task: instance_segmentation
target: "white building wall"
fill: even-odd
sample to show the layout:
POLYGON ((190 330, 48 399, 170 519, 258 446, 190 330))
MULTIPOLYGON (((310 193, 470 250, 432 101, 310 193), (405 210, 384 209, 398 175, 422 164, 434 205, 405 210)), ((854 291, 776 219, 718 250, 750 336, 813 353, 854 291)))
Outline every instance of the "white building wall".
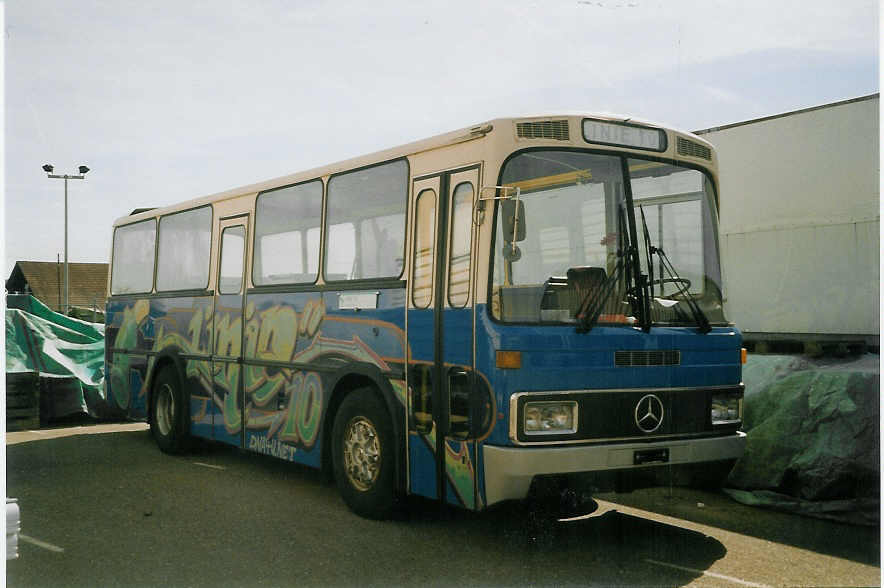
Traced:
POLYGON ((720 169, 720 229, 727 316, 747 334, 878 336, 879 328, 879 96, 875 96, 751 122, 699 132, 718 149, 720 169))

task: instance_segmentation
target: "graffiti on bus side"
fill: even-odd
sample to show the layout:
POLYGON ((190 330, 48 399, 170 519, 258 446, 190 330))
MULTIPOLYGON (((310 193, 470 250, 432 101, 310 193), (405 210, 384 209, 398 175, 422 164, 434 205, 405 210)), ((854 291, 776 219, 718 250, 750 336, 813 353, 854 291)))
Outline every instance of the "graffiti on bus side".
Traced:
MULTIPOLYGON (((138 337, 138 326, 144 322, 149 312, 149 300, 140 300, 130 307, 126 307, 123 311, 123 317, 121 326, 117 332, 113 342, 113 348, 131 349, 137 347, 138 337)), ((113 365, 108 374, 113 399, 122 410, 129 408, 131 396, 131 378, 132 363, 130 357, 124 353, 114 355, 113 365)), ((140 395, 143 386, 143 374, 139 374, 141 385, 138 391, 140 395)))
MULTIPOLYGON (((314 347, 319 337, 319 328, 325 316, 325 308, 322 298, 308 300, 300 314, 288 305, 276 305, 260 312, 256 312, 254 303, 248 303, 246 310, 246 323, 244 356, 249 359, 284 362, 298 362, 306 350, 314 347), (302 351, 298 352, 300 346, 302 351)), ((264 406, 288 384, 285 374, 279 371, 272 372, 265 367, 252 365, 246 365, 243 374, 245 392, 256 406, 264 406)), ((229 329, 239 335, 239 327, 237 325, 229 329)), ((218 325, 224 324, 223 318, 218 325)))
MULTIPOLYGON (((149 300, 140 300, 122 309, 123 318, 114 343, 120 349, 139 348, 139 332, 157 329, 150 348, 156 352, 174 347, 184 354, 203 355, 250 360, 308 364, 326 355, 372 364, 387 373, 391 368, 380 355, 354 333, 349 340, 324 337, 321 328, 327 316, 323 298, 312 298, 298 311, 289 305, 277 304, 259 311, 253 301, 247 304, 243 319, 239 310, 220 307, 214 313, 211 303, 200 305, 196 300, 192 309, 173 309, 151 320, 149 300)), ((201 389, 196 395, 209 396, 220 414, 225 430, 233 436, 243 428, 242 398, 237 392, 241 380, 245 401, 247 429, 268 429, 268 439, 277 435, 280 439, 310 449, 316 442, 323 409, 323 390, 320 376, 314 372, 302 372, 292 368, 246 364, 235 361, 190 359, 185 362, 185 375, 192 390, 201 389)), ((128 374, 132 366, 128 355, 121 353, 114 356, 112 388, 117 404, 124 409, 130 406, 133 394, 144 395, 150 383, 145 382, 136 390, 131 388, 128 374)), ((404 340, 401 329, 392 324, 379 321, 353 321, 356 326, 363 322, 375 326, 373 333, 385 340, 404 340)))
MULTIPOLYGON (((322 326, 327 317, 323 299, 316 298, 308 301, 299 313, 290 305, 277 304, 259 311, 251 301, 245 308, 245 333, 242 316, 237 310, 213 312, 211 303, 195 303, 192 309, 176 309, 174 321, 162 316, 151 318, 150 300, 139 300, 121 309, 122 319, 113 342, 114 348, 134 350, 149 342, 152 352, 175 347, 185 354, 224 356, 287 363, 309 363, 327 354, 373 364, 386 373, 390 370, 389 364, 355 334, 348 340, 323 336, 322 326), (154 325, 156 332, 151 343, 144 333, 153 334, 154 325)), ((241 374, 246 407, 247 447, 258 452, 293 461, 297 449, 311 450, 317 442, 324 407, 321 374, 292 368, 245 365, 240 363, 190 359, 185 362, 185 375, 193 388, 201 388, 220 414, 224 429, 233 436, 242 430, 243 420, 236 391, 241 374)), ((154 356, 136 366, 127 353, 115 353, 109 374, 112 396, 120 409, 132 408, 132 399, 146 394, 154 356)), ((475 492, 476 472, 468 443, 447 439, 444 444, 447 477, 462 505, 481 507, 475 492)), ((405 408, 407 391, 405 380, 393 379, 390 383, 397 401, 405 408)), ((381 326, 384 336, 402 338, 401 330, 393 324, 368 321, 381 326)), ((435 431, 418 435, 429 448, 435 447, 435 431)))
POLYGON ((262 411, 253 406, 249 407, 249 414, 246 425, 248 429, 265 430, 267 438, 275 438, 310 449, 315 443, 319 432, 322 407, 322 384, 319 374, 315 372, 299 372, 294 374, 284 387, 284 397, 288 399, 288 406, 282 410, 262 411))

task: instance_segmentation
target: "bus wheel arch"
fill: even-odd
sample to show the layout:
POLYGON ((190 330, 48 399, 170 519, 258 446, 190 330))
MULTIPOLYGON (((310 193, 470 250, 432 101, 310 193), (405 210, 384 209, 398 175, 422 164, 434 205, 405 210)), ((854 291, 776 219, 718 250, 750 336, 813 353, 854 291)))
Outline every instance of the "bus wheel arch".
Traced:
POLYGON ((396 502, 396 472, 397 468, 396 449, 397 444, 394 433, 393 420, 382 398, 373 387, 360 387, 343 396, 333 423, 331 438, 332 462, 336 484, 344 501, 353 512, 366 518, 382 520, 391 518, 396 502))
POLYGON ((398 495, 404 492, 404 482, 405 477, 402 473, 404 449, 402 441, 402 421, 405 412, 396 402, 393 390, 382 376, 357 372, 350 372, 338 378, 331 387, 331 392, 324 416, 322 430, 322 470, 329 482, 334 478, 334 457, 333 453, 335 422, 342 405, 348 397, 358 393, 372 395, 383 409, 390 425, 392 436, 392 447, 393 483, 394 493, 398 495))
POLYGON ((167 453, 175 454, 185 452, 189 444, 189 399, 185 389, 185 382, 180 364, 177 358, 172 355, 165 355, 158 358, 150 375, 150 384, 148 390, 147 406, 148 420, 151 432, 161 450, 167 453), (157 419, 158 414, 162 417, 157 419))

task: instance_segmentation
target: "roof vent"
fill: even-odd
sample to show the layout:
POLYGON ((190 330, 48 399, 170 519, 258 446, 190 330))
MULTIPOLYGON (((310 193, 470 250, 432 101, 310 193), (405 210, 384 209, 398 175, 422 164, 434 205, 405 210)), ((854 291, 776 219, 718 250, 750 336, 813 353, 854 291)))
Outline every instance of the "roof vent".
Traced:
POLYGON ((566 141, 570 139, 568 120, 556 120, 554 121, 541 121, 516 123, 517 137, 525 139, 549 139, 566 141))
POLYGON ((676 350, 653 350, 649 351, 641 350, 621 350, 615 352, 615 366, 620 367, 644 367, 665 366, 680 365, 680 351, 676 350))
POLYGON ((681 137, 677 137, 677 150, 678 154, 706 159, 711 161, 711 150, 708 148, 700 144, 681 137))

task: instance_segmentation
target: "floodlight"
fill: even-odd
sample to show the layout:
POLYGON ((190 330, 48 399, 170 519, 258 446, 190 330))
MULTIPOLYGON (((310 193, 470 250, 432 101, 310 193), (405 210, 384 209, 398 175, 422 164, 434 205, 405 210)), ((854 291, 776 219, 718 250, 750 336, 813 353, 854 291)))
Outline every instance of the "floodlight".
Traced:
POLYGON ((84 165, 80 165, 78 169, 80 174, 86 174, 91 169, 84 165))
POLYGON ((47 173, 52 173, 54 169, 53 165, 49 164, 46 164, 42 166, 42 169, 47 173))

